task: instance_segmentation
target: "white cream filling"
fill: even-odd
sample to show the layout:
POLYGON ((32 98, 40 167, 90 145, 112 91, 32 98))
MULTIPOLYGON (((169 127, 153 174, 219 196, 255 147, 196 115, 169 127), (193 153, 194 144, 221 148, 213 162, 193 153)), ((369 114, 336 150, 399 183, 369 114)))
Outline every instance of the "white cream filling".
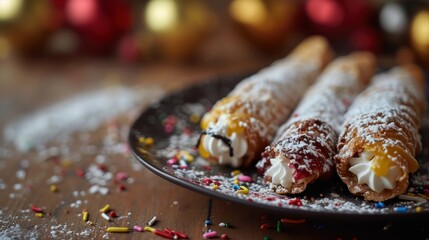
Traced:
POLYGON ((234 167, 239 167, 242 163, 242 158, 247 152, 248 148, 248 144, 244 134, 240 134, 234 133, 230 136, 226 136, 227 124, 228 118, 221 116, 216 124, 209 127, 217 134, 228 137, 231 141, 231 146, 233 150, 233 154, 234 155, 230 156, 230 148, 220 139, 214 137, 210 135, 205 136, 202 141, 203 147, 209 152, 211 156, 218 158, 218 163, 224 165, 230 165, 234 167))
POLYGON ((280 185, 289 190, 293 182, 293 171, 294 170, 289 167, 290 160, 281 154, 280 155, 275 157, 275 158, 270 159, 271 165, 271 166, 266 170, 265 175, 271 177, 271 182, 274 184, 280 185))
POLYGON ((374 160, 373 159, 375 155, 371 152, 363 151, 359 157, 353 158, 350 159, 350 166, 349 171, 356 175, 358 179, 358 184, 366 184, 369 188, 378 193, 379 193, 385 189, 394 189, 396 186, 396 184, 400 177, 400 170, 395 164, 390 167, 386 176, 377 176, 371 168, 372 164, 374 160))

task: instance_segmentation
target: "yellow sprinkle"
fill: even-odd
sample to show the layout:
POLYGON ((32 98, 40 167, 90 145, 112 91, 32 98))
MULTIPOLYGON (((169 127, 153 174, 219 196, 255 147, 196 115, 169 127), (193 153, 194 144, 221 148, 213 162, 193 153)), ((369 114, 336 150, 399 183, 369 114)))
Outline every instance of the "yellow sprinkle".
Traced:
POLYGON ((155 229, 151 227, 146 226, 145 228, 144 226, 144 231, 155 232, 155 229))
POLYGON ((423 208, 419 206, 418 207, 417 206, 415 210, 418 214, 419 213, 423 211, 423 208))
POLYGON ((91 221, 89 221, 88 224, 90 224, 92 226, 95 224, 91 221))
POLYGON ((249 192, 248 188, 244 187, 245 186, 240 186, 240 190, 238 190, 235 192, 242 194, 248 194, 249 192))
POLYGON ((53 192, 57 192, 58 190, 57 186, 55 184, 51 184, 53 185, 50 185, 50 191, 53 192))
POLYGON ((154 144, 154 139, 150 137, 149 137, 144 140, 144 144, 150 146, 154 144))
POLYGON ((84 211, 82 217, 82 218, 86 223, 88 221, 89 215, 87 211, 84 211))
POLYGON ((145 137, 139 137, 138 140, 139 143, 144 143, 145 141, 145 137))
POLYGON ((65 159, 61 161, 62 166, 65 168, 70 168, 72 165, 72 161, 69 159, 65 159))
POLYGON ((239 170, 234 170, 231 172, 231 176, 235 176, 241 173, 241 171, 239 170))
POLYGON ((99 210, 100 213, 104 213, 108 211, 109 209, 110 211, 110 205, 108 204, 107 203, 104 207, 99 210))
POLYGON ((108 232, 115 233, 128 233, 129 231, 130 230, 126 227, 108 227, 106 231, 108 232))
POLYGON ((213 185, 212 189, 215 190, 219 189, 219 186, 217 185, 213 185))
POLYGON ((44 216, 43 213, 36 213, 36 215, 35 213, 36 217, 41 218, 44 216))
POLYGON ((195 113, 191 114, 190 119, 191 122, 196 124, 197 123, 200 121, 200 117, 202 117, 198 114, 195 113))
POLYGON ((177 155, 176 155, 178 159, 181 159, 182 158, 187 161, 190 162, 194 161, 194 158, 188 151, 182 150, 180 151, 179 151, 177 155))
POLYGON ((232 182, 235 184, 239 184, 239 180, 237 179, 236 179, 232 182))

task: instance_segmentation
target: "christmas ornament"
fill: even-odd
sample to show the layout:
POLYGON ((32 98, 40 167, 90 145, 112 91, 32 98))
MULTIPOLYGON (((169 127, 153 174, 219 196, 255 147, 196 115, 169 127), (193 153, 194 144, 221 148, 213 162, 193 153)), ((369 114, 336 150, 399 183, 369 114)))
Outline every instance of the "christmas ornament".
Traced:
POLYGON ((12 46, 15 51, 25 54, 31 54, 38 53, 42 51, 46 40, 50 33, 54 31, 55 26, 52 22, 52 16, 53 12, 48 0, 33 1, 13 0, 0 0, 0 32, 12 46))
POLYGON ((420 11, 416 14, 411 22, 410 31, 410 38, 411 44, 418 57, 427 64, 429 64, 429 9, 425 9, 420 11))
POLYGON ((139 59, 140 55, 141 48, 139 44, 139 40, 134 36, 130 35, 122 38, 119 43, 117 49, 117 54, 120 60, 126 63, 136 62, 139 59))
POLYGON ((186 1, 164 0, 150 0, 143 10, 143 22, 145 29, 145 38, 148 38, 154 44, 153 49, 163 58, 174 61, 182 61, 190 59, 195 55, 198 48, 201 44, 208 36, 213 29, 215 22, 214 16, 204 4, 200 1, 190 0, 186 1))
POLYGON ((108 53, 113 47, 117 40, 128 32, 132 25, 132 16, 131 9, 127 1, 119 0, 67 0, 64 5, 65 11, 65 20, 67 24, 72 29, 77 32, 80 38, 81 48, 86 52, 97 54, 101 54, 108 53))
POLYGON ((263 0, 233 0, 229 7, 229 12, 231 17, 238 27, 243 36, 260 49, 266 51, 272 52, 277 50, 284 46, 286 41, 292 34, 292 30, 297 14, 297 5, 295 1, 263 0))
POLYGON ((408 23, 408 19, 407 14, 405 8, 398 3, 396 2, 388 2, 381 8, 379 16, 380 25, 381 27, 386 33, 393 34, 397 35, 405 33, 408 23))
POLYGON ((308 28, 314 33, 322 34, 332 39, 340 39, 354 30, 366 26, 371 18, 372 12, 371 6, 369 4, 367 0, 309 0, 304 4, 305 11, 308 21, 308 28))

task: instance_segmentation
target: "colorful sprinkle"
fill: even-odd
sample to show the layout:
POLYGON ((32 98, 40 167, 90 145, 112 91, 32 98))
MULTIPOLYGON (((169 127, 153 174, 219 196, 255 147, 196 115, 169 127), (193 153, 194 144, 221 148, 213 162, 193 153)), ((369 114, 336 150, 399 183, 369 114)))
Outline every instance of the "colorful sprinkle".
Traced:
POLYGON ((417 206, 415 210, 418 214, 419 213, 423 211, 423 208, 419 206, 418 207, 417 206))
POLYGON ((177 158, 172 158, 168 160, 167 161, 168 166, 169 165, 173 165, 177 164, 178 160, 177 158))
POLYGON ((263 240, 271 240, 271 238, 266 236, 264 236, 263 240))
POLYGON ((112 218, 116 218, 117 216, 116 212, 115 211, 111 211, 109 214, 110 217, 112 218))
POLYGON ((108 204, 107 203, 104 207, 99 210, 100 213, 104 213, 110 210, 110 205, 108 204))
POLYGON ((206 219, 204 223, 206 227, 207 226, 211 226, 212 224, 211 220, 210 219, 206 219))
POLYGON ((101 215, 106 221, 110 221, 110 217, 105 213, 103 213, 105 212, 101 213, 101 215))
POLYGON ((205 239, 209 239, 217 237, 217 232, 215 231, 209 231, 211 232, 207 232, 203 234, 203 238, 205 239))
POLYGON ((136 225, 132 228, 136 231, 138 232, 142 232, 145 230, 140 226, 136 225))
POLYGON ((40 212, 35 214, 37 216, 35 217, 42 218, 43 218, 44 214, 40 212))
POLYGON ((375 208, 384 208, 385 206, 386 205, 382 202, 378 202, 374 204, 375 208))
POLYGON ((302 203, 300 199, 299 198, 295 198, 288 201, 288 203, 289 205, 302 206, 302 203))
POLYGON ((145 226, 144 229, 144 231, 155 232, 156 229, 155 229, 151 227, 145 226))
POLYGON ((231 176, 236 176, 242 172, 239 170, 234 170, 231 172, 231 176))
POLYGON ((265 223, 260 226, 260 230, 265 230, 269 228, 270 228, 270 224, 269 223, 265 223))
POLYGON ((408 207, 395 207, 394 210, 396 212, 401 213, 408 212, 408 207))
POLYGON ((83 221, 87 222, 89 218, 89 214, 88 211, 84 210, 82 214, 82 217, 83 221))
POLYGON ((55 184, 51 184, 53 185, 50 185, 50 191, 53 192, 57 192, 58 190, 57 186, 55 184))
POLYGON ((222 227, 231 228, 231 224, 227 223, 224 223, 223 222, 219 223, 219 226, 222 227))
POLYGON ((221 239, 228 239, 230 238, 226 235, 228 234, 222 234, 221 237, 221 239))
POLYGON ((282 222, 280 221, 278 221, 276 227, 277 232, 279 232, 279 234, 282 230, 282 222))
POLYGON ((297 224, 304 223, 307 221, 304 219, 294 219, 282 218, 280 221, 283 223, 288 223, 297 224))
POLYGON ((245 175, 241 175, 237 178, 242 182, 252 182, 252 178, 249 176, 245 175))
POLYGON ((195 124, 199 122, 201 117, 199 114, 193 113, 190 115, 190 120, 192 123, 196 123, 195 124))
POLYGON ((127 233, 129 232, 129 228, 125 227, 109 227, 105 230, 108 232, 113 233, 127 233))
POLYGON ((39 207, 33 205, 31 208, 32 211, 38 213, 43 213, 43 209, 39 207))
POLYGON ((214 185, 213 184, 212 189, 215 190, 219 189, 219 186, 218 185, 214 185))
POLYGON ((128 175, 124 172, 118 172, 116 175, 116 180, 121 181, 125 181, 128 177, 128 175))
POLYGON ((235 191, 239 194, 248 194, 249 193, 249 189, 248 188, 244 186, 240 186, 240 190, 235 191))
POLYGON ((155 215, 148 223, 149 226, 153 226, 156 222, 157 221, 157 217, 155 215))
POLYGON ((145 139, 144 142, 145 145, 150 146, 154 144, 154 139, 150 137, 149 137, 145 139))
POLYGON ((234 184, 233 187, 234 190, 239 190, 240 188, 241 187, 237 184, 234 184))

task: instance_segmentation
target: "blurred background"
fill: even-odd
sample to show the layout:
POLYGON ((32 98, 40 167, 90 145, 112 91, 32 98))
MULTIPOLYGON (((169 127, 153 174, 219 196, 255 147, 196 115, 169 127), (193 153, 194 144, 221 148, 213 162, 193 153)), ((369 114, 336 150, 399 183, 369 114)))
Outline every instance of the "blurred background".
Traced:
POLYGON ((340 54, 353 50, 368 50, 383 56, 388 55, 398 61, 417 61, 427 67, 429 60, 429 1, 345 0, 219 0, 214 1, 200 0, 177 1, 173 0, 37 0, 0 0, 0 60, 5 61, 12 59, 36 59, 45 58, 59 60, 86 58, 103 58, 129 64, 138 64, 152 62, 163 62, 177 64, 222 64, 243 61, 254 58, 272 59, 284 56, 291 47, 304 37, 311 34, 320 34, 327 37, 340 54))

